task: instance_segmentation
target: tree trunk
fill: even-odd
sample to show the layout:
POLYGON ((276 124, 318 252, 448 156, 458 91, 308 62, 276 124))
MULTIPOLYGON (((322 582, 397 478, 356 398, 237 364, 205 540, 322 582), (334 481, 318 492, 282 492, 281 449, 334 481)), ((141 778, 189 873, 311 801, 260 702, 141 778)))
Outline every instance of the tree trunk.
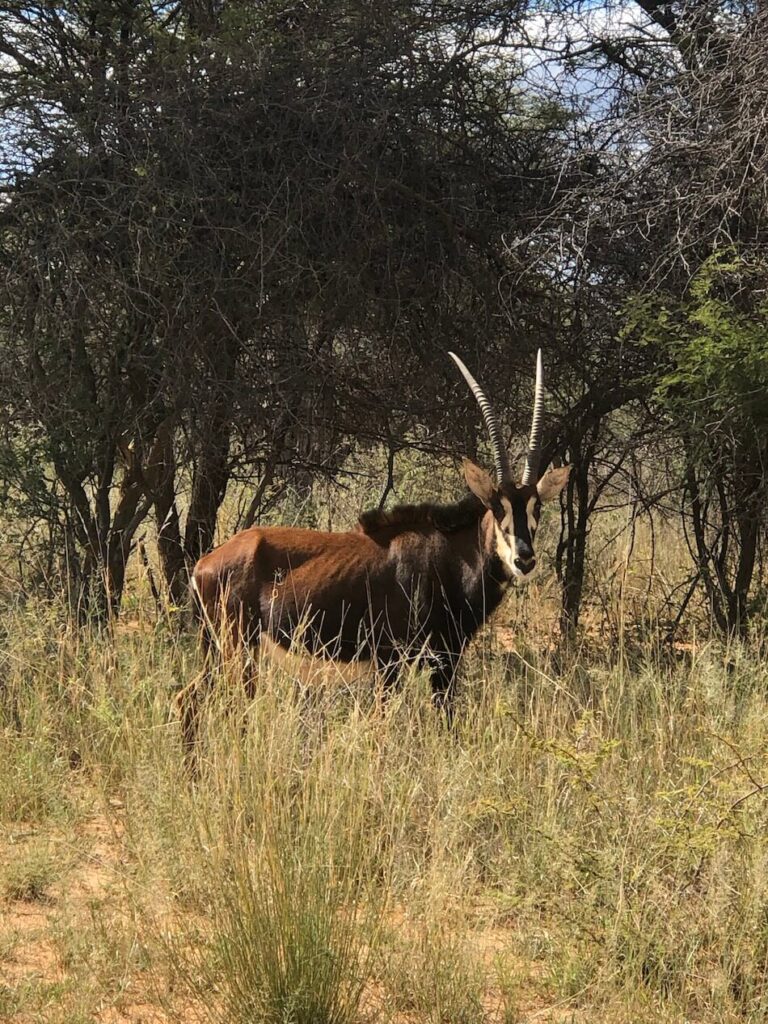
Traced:
POLYGON ((749 623, 749 612, 748 601, 752 583, 759 545, 762 506, 764 497, 763 476, 761 469, 761 453, 752 449, 742 461, 743 470, 738 478, 739 488, 737 524, 740 543, 734 581, 732 600, 729 604, 730 627, 737 635, 745 637, 749 623))
POLYGON ((97 591, 96 615, 100 618, 112 618, 119 614, 125 583, 126 570, 136 532, 148 514, 151 500, 146 496, 146 486, 138 457, 137 458, 130 461, 125 467, 120 485, 117 504, 105 537, 101 545, 100 586, 97 591))
POLYGON ((734 493, 729 501, 718 467, 714 471, 713 499, 717 497, 719 508, 719 521, 714 526, 709 521, 709 496, 702 494, 698 476, 696 459, 690 439, 686 439, 686 485, 690 500, 690 512, 697 564, 715 623, 720 631, 727 636, 746 637, 749 624, 749 610, 748 603, 758 551, 764 490, 761 452, 755 445, 746 450, 739 444, 738 468, 732 482, 734 493), (737 551, 733 554, 734 536, 737 540, 737 551))
POLYGON ((239 342, 229 321, 224 325, 215 316, 206 327, 206 334, 210 339, 208 354, 209 376, 207 387, 210 400, 196 408, 196 418, 193 424, 194 452, 195 456, 190 503, 185 527, 184 552, 189 568, 213 546, 218 513, 225 495, 230 475, 230 447, 233 397, 236 392, 236 374, 239 342))
POLYGON ((159 428, 156 440, 151 450, 145 474, 150 485, 157 530, 157 545, 162 573, 171 602, 177 606, 183 604, 186 592, 187 578, 185 556, 181 533, 180 520, 176 499, 176 463, 174 451, 174 431, 170 422, 166 422, 159 428))
POLYGON ((198 456, 194 469, 190 505, 186 523, 184 549, 187 561, 191 566, 213 546, 218 512, 225 495, 230 473, 229 454, 230 430, 229 420, 222 403, 217 405, 209 425, 207 436, 200 439, 198 456))
POLYGON ((589 473, 594 453, 593 446, 583 447, 580 441, 571 450, 572 469, 567 488, 562 531, 557 553, 558 570, 562 581, 562 592, 560 622, 561 634, 566 640, 572 637, 578 628, 583 594, 588 521, 590 512, 589 501, 589 473))

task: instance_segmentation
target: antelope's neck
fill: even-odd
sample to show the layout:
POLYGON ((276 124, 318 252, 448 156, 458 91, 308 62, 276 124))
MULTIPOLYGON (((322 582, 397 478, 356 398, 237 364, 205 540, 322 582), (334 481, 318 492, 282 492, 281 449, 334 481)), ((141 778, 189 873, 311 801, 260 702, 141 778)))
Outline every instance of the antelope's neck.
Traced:
POLYGON ((471 571, 471 580, 465 591, 466 604, 472 608, 478 625, 487 620, 488 615, 492 614, 501 603, 511 581, 496 550, 496 535, 494 515, 488 511, 478 521, 474 528, 475 561, 471 571))

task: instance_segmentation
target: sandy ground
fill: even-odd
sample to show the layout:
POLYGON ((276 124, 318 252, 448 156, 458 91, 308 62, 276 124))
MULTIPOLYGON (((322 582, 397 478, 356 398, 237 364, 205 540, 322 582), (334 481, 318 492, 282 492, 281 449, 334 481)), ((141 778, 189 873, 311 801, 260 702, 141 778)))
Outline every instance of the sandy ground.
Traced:
MULTIPOLYGON (((48 832, 19 825, 0 837, 0 862, 6 873, 36 845, 45 844, 58 877, 45 890, 31 898, 10 898, 6 890, 0 900, 0 1021, 10 1024, 80 1024, 90 1020, 102 1024, 162 1024, 203 1019, 198 1007, 187 1001, 171 1007, 157 995, 155 980, 130 944, 142 945, 129 883, 130 865, 119 820, 120 808, 109 808, 116 816, 100 815, 77 825, 71 834, 48 832)), ((515 975, 514 1016, 505 1014, 500 992, 489 989, 484 1000, 485 1019, 489 1022, 551 1022, 587 1020, 571 1008, 548 997, 541 965, 513 957, 509 965, 515 975)), ((509 958, 516 923, 503 927, 479 927, 470 932, 470 942, 481 961, 491 964, 500 953, 509 958)), ((364 1000, 360 1021, 378 1018, 394 1024, 414 1024, 423 1018, 422 1014, 380 1012, 387 994, 372 989, 364 1000)), ((393 917, 392 926, 406 928, 405 919, 398 914, 393 917)), ((478 920, 483 918, 482 908, 477 908, 478 920)))

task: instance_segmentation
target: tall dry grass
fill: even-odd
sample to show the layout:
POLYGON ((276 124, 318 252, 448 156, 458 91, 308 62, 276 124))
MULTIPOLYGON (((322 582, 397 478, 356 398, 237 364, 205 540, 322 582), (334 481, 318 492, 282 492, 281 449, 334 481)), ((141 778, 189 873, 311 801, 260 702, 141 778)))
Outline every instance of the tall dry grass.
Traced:
MULTIPOLYGON (((537 584, 509 599, 463 661, 457 721, 450 731, 431 707, 427 680, 413 671, 386 706, 374 699, 370 678, 352 682, 316 669, 300 681, 288 665, 262 664, 255 699, 245 702, 237 665, 223 665, 202 718, 199 775, 192 781, 185 769, 172 697, 201 670, 197 645, 171 608, 158 613, 141 578, 133 579, 120 624, 110 631, 74 630, 57 606, 5 602, 0 624, 0 1020, 54 1024, 155 1020, 274 1024, 380 1022, 479 1024, 486 1021, 697 1022, 763 1021, 768 1011, 768 706, 765 638, 758 623, 749 642, 729 646, 712 639, 706 613, 692 606, 690 625, 671 647, 667 601, 687 567, 679 538, 608 518, 593 539, 581 642, 566 652, 556 642, 558 598, 550 560, 556 526, 550 514, 537 541, 545 565, 537 584)), ((328 526, 342 526, 360 506, 376 502, 366 475, 351 475, 347 492, 330 496, 328 526)), ((422 497, 404 477, 397 483, 412 499, 422 497)))
POLYGON ((200 669, 194 639, 137 606, 134 620, 104 634, 72 631, 49 607, 6 609, 0 705, 0 823, 4 836, 0 882, 7 920, 24 899, 42 906, 46 935, 32 939, 15 924, 0 935, 0 1006, 8 1019, 58 1022, 103 1019, 108 1006, 130 1015, 138 1003, 169 1020, 287 1022, 552 1020, 627 1021, 759 1021, 768 1013, 768 803, 768 706, 762 636, 730 648, 693 639, 686 650, 667 654, 652 634, 614 647, 591 640, 568 662, 548 654, 540 636, 551 613, 546 583, 519 608, 506 608, 509 634, 485 633, 465 662, 456 726, 449 732, 430 706, 427 682, 415 672, 385 708, 371 699, 370 681, 344 682, 326 674, 300 684, 285 667, 262 665, 256 699, 245 703, 234 666, 225 666, 203 716, 201 772, 193 784, 185 774, 171 696, 200 669), (25 945, 43 942, 49 952, 43 968, 19 984, 25 945), (101 888, 82 889, 97 848, 101 888))

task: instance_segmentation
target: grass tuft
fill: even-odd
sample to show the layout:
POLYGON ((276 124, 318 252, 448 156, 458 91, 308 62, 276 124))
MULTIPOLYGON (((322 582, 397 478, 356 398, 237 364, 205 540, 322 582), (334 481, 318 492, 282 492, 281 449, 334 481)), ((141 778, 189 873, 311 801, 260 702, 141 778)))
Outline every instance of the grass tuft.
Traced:
POLYGON ((0 874, 0 889, 5 898, 12 901, 37 902, 49 901, 51 888, 60 876, 60 869, 50 848, 46 845, 32 845, 18 852, 13 860, 5 866, 0 874))

